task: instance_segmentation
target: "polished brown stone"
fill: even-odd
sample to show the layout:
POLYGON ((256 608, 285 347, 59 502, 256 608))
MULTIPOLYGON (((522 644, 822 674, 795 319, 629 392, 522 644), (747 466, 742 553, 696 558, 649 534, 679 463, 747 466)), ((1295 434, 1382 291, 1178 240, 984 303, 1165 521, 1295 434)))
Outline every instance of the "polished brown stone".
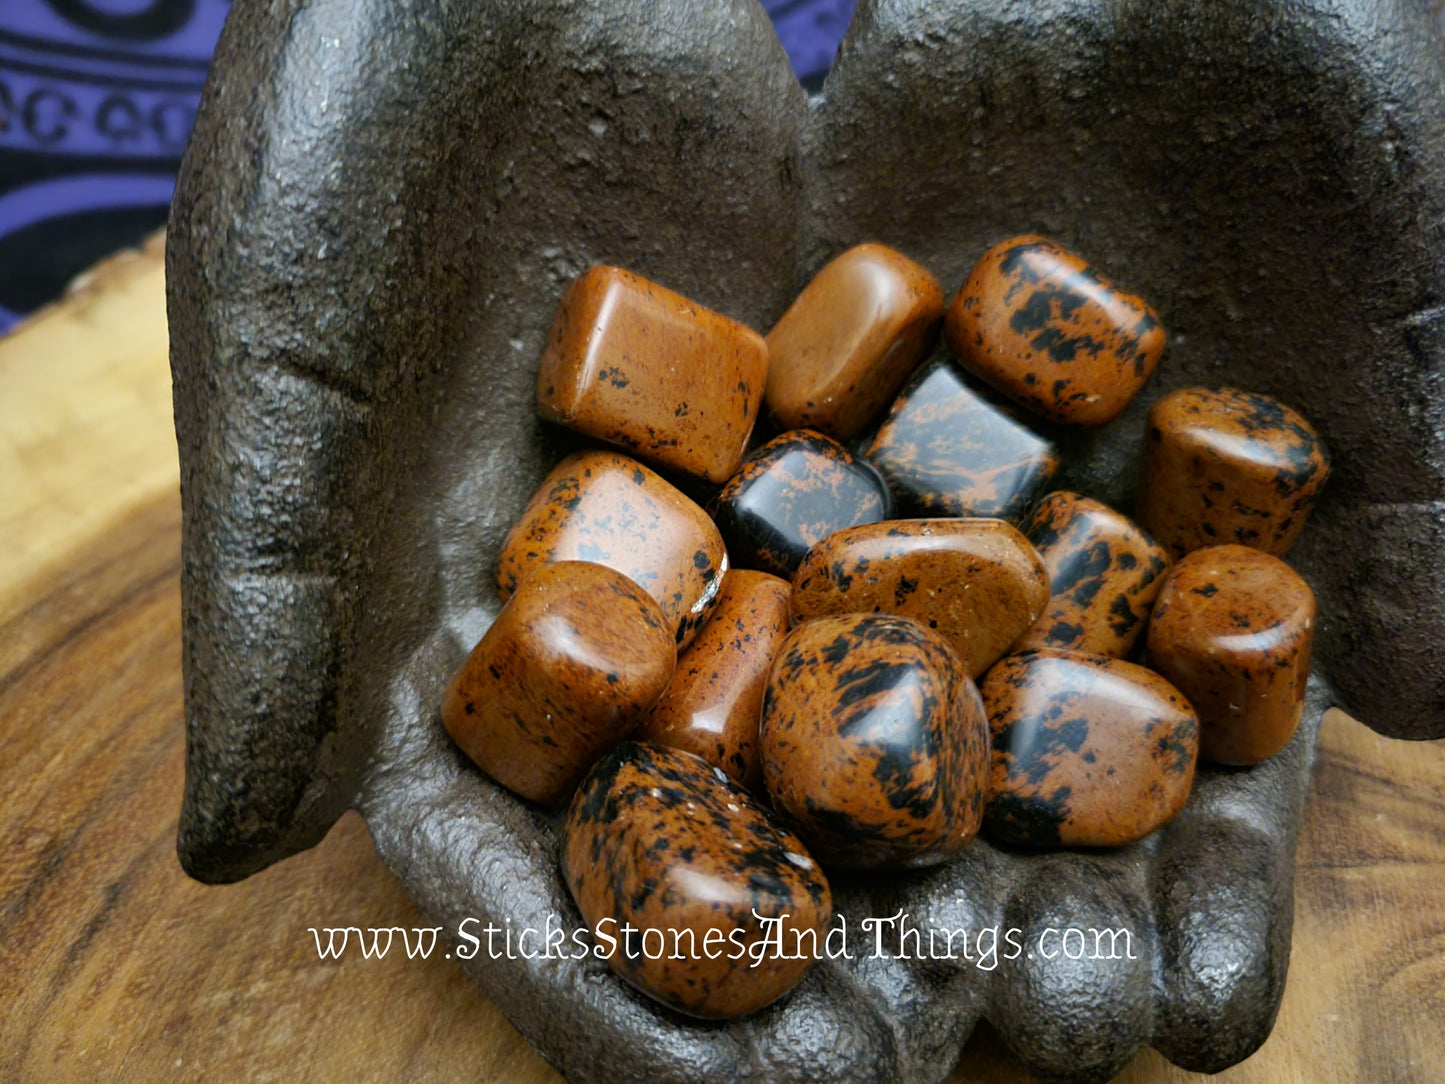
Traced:
POLYGON ((1329 473, 1329 460, 1318 434, 1301 415, 1273 398, 1233 389, 1184 388, 1159 399, 1149 413, 1138 514, 1141 525, 1177 557, 1201 547, 1235 543, 1280 555, 1292 545, 1329 473))
POLYGON ((844 441, 859 433, 890 401, 935 341, 945 305, 940 285, 926 269, 895 250, 876 243, 864 243, 835 257, 818 272, 768 334, 769 367, 764 402, 782 429, 810 428, 844 441))
POLYGON ((1019 648, 1047 647, 1127 658, 1142 633, 1170 562, 1167 552, 1125 516, 1097 501, 1066 490, 1046 496, 1024 527, 1024 532, 1039 553, 1049 573, 1051 598, 1043 614, 1019 643, 1019 648))
POLYGON ((717 493, 709 505, 735 565, 763 570, 788 578, 811 547, 835 531, 853 525, 887 519, 893 506, 886 484, 871 465, 859 459, 833 439, 808 429, 784 432, 749 455, 736 475, 717 493))
POLYGON ((679 647, 688 643, 709 614, 729 562, 720 533, 702 508, 650 469, 620 453, 600 450, 575 453, 561 461, 542 483, 503 542, 497 573, 498 590, 504 603, 527 575, 548 561, 583 560, 605 564, 638 582, 657 600, 675 629, 679 647))
POLYGON ((1153 671, 1117 658, 1037 648, 1009 656, 992 668, 980 686, 989 719, 993 752, 984 831, 1001 842, 1035 846, 1112 846, 1138 841, 1172 818, 1184 806, 1192 787, 1199 747, 1198 719, 1183 695, 1153 671))
POLYGON ((1226 545, 1195 550, 1180 560, 1162 587, 1151 618, 1147 640, 1149 665, 1173 682, 1197 710, 1201 724, 1201 757, 1214 763, 1252 765, 1279 752, 1291 738, 1300 720, 1309 672, 1316 611, 1314 595, 1307 583, 1281 559, 1243 545, 1226 545))
POLYGON ((574 282, 561 301, 538 372, 537 405, 541 417, 626 449, 655 464, 720 484, 736 470, 759 412, 768 369, 767 344, 755 331, 644 278, 619 268, 602 265, 591 268, 574 282))
POLYGON ((594 952, 605 952, 611 968, 647 995, 680 1012, 710 1019, 736 1018, 759 1010, 790 990, 821 956, 833 910, 828 880, 796 836, 775 824, 762 805, 718 768, 690 754, 651 743, 624 742, 602 759, 582 783, 569 809, 561 840, 561 861, 566 884, 594 938, 594 952))
POLYGON ((712 615, 680 657, 673 677, 657 706, 643 718, 634 735, 635 739, 653 741, 688 751, 723 769, 731 778, 759 794, 762 784, 758 747, 758 732, 761 706, 772 660, 788 631, 790 584, 777 577, 753 570, 733 569, 726 574, 712 615))
POLYGON ((791 605, 795 622, 839 613, 893 613, 919 620, 951 646, 971 678, 976 678, 1014 645, 1041 614, 1050 596, 1046 568, 1031 544, 1013 526, 996 519, 923 519, 886 521, 837 531, 811 550, 795 574, 791 605))
POLYGON ((566 796, 602 752, 627 736, 662 694, 674 670, 676 655, 672 627, 655 600, 633 581, 604 565, 566 561, 543 566, 523 582, 446 687, 441 708, 442 723, 459 747, 496 781, 526 799, 550 805, 566 796))
POLYGON ((848 614, 809 621, 792 630, 774 662, 764 705, 760 735, 765 785, 777 808, 825 864, 862 869, 926 866, 945 860, 973 840, 981 822, 988 753, 986 721, 978 691, 943 640, 913 619, 887 614, 848 614))
POLYGON ((1102 426, 1120 413, 1151 375, 1164 350, 1166 336, 1154 311, 1140 298, 1118 291, 1082 259, 1040 236, 1018 236, 994 246, 982 257, 948 308, 944 332, 953 351, 966 367, 1012 399, 1049 420, 1083 426, 1102 426))
POLYGON ((1017 407, 1000 408, 971 387, 946 358, 938 357, 918 368, 895 401, 865 454, 887 481, 898 508, 909 515, 994 517, 1018 523, 1046 488, 1061 463, 1055 447, 1009 413, 1017 407))

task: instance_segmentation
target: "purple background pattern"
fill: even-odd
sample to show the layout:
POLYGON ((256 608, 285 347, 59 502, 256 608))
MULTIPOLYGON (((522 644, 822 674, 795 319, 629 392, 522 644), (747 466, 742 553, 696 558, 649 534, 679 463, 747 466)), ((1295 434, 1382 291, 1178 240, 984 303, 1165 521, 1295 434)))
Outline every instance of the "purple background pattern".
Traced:
MULTIPOLYGON (((210 56, 231 0, 0 0, 0 333, 27 312, 58 294, 68 280, 113 250, 136 241, 164 223, 175 173, 190 130, 210 56)), ((763 0, 801 82, 812 90, 820 85, 851 15, 855 0, 763 0)))
POLYGON ((770 16, 798 77, 810 89, 816 90, 833 59, 851 17, 856 0, 763 0, 762 5, 770 16))
POLYGON ((67 280, 112 249, 134 241, 164 222, 175 172, 188 137, 212 50, 230 0, 0 0, 0 330, 62 289, 67 280))

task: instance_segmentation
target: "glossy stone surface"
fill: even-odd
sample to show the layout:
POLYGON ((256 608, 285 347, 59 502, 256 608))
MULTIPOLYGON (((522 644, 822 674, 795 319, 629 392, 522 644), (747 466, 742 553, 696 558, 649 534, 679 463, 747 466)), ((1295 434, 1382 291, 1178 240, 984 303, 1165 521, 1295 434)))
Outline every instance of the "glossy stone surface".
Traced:
POLYGON ((628 577, 602 565, 565 560, 542 567, 524 581, 448 684, 442 699, 441 720, 457 745, 498 783, 529 800, 549 805, 565 797, 604 751, 627 736, 665 690, 677 660, 672 628, 656 601, 628 577))
POLYGON ((917 370, 894 402, 866 454, 887 481, 898 508, 911 514, 1001 518, 1017 523, 1047 487, 1061 461, 1053 445, 973 390, 945 357, 935 357, 917 370))
POLYGON ((578 452, 563 459, 545 478, 502 543, 497 572, 497 587, 504 603, 531 572, 550 561, 579 560, 605 564, 638 582, 657 600, 673 626, 679 647, 687 644, 710 613, 729 561, 720 533, 702 508, 650 469, 621 453, 600 450, 578 452))
POLYGON ((576 279, 562 299, 537 371, 537 408, 542 417, 622 448, 655 464, 721 484, 737 469, 756 420, 768 374, 768 349, 763 339, 752 329, 625 269, 599 264, 576 279))
POLYGON ((735 565, 759 569, 788 579, 811 547, 833 532, 852 525, 884 520, 891 514, 892 504, 887 487, 874 469, 827 436, 807 429, 784 432, 749 455, 738 473, 719 491, 709 506, 735 565))
POLYGON ((935 631, 954 651, 970 677, 976 678, 1008 651, 1038 618, 1049 600, 1049 578, 1042 560, 1029 542, 1013 526, 996 519, 923 519, 886 521, 837 531, 811 550, 795 574, 791 606, 795 622, 841 613, 891 613, 913 618, 935 631))
POLYGON ((981 823, 988 752, 987 725, 978 691, 943 640, 911 618, 884 614, 851 614, 808 621, 792 630, 774 662, 764 703, 760 735, 765 785, 777 808, 823 863, 860 870, 932 865, 959 851, 975 837, 981 823))
POLYGON ((1140 840, 1179 813, 1191 791, 1199 748, 1199 725, 1189 702, 1163 678, 1142 666, 1105 656, 1037 649, 1009 656, 992 669, 980 685, 991 731, 992 755, 985 828, 990 837, 1007 843, 1035 846, 1114 846, 1140 840))
POLYGON ((1039 236, 1018 236, 995 245, 982 257, 948 308, 944 330, 950 346, 965 367, 1020 404, 1054 422, 1098 427, 1116 418, 1153 372, 1165 348, 1165 334, 1156 314, 1141 298, 1119 291, 1078 256, 1039 236))
POLYGON ((1049 574, 1051 596, 1043 614, 1019 643, 1019 648, 1040 647, 1074 650, 1123 658, 1129 656, 1143 631, 1170 564, 1168 553, 1124 515, 1095 500, 1066 490, 1047 495, 1024 527, 1024 533, 1040 555, 1049 574))
POLYGON ((942 288, 927 270, 898 251, 879 244, 866 243, 849 249, 822 267, 767 335, 769 364, 764 400, 781 429, 813 428, 843 442, 859 433, 893 398, 936 339, 944 308, 942 288))
POLYGON ((776 576, 751 570, 733 569, 727 572, 710 618, 678 660, 675 674, 657 705, 641 720, 634 737, 685 750, 710 762, 755 793, 761 793, 762 782, 758 746, 758 728, 763 697, 773 657, 788 631, 790 584, 776 576))
POLYGON ((1316 614, 1315 596, 1307 583, 1282 560, 1249 547, 1226 545, 1195 550, 1180 560, 1164 584, 1151 617, 1147 642, 1149 665, 1169 679, 1191 701, 1201 720, 1201 757, 1214 763, 1252 765, 1279 752, 1291 738, 1301 717, 1311 660, 1316 614))
POLYGON ((614 938, 608 964, 637 988, 679 1012, 712 1019, 728 1019, 757 1011, 790 990, 816 961, 808 947, 815 937, 820 955, 832 913, 831 893, 825 876, 795 835, 777 826, 761 806, 723 772, 691 754, 649 743, 626 742, 598 762, 572 800, 560 843, 565 882, 589 929, 614 938), (783 948, 781 952, 765 943, 770 930, 783 948), (770 927, 761 920, 785 917, 781 926, 770 927))
POLYGON ((1288 550, 1305 524, 1307 515, 1330 472, 1329 459, 1317 432, 1299 413, 1270 397, 1228 388, 1217 390, 1195 387, 1178 390, 1160 399, 1149 412, 1138 512, 1140 523, 1177 557, 1201 547, 1235 543, 1278 555, 1288 550))

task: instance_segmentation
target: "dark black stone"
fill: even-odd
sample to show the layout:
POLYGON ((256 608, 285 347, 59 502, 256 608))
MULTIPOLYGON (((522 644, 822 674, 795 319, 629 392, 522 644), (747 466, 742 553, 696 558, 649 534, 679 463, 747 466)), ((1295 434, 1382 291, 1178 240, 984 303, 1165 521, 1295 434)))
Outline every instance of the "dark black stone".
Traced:
POLYGON ((1106 970, 1019 957, 994 969, 887 958, 821 964, 788 999, 733 1028, 697 1027, 665 1012, 591 964, 472 959, 469 972, 549 1059, 575 1080, 939 1081, 982 1016, 1040 1077, 1103 1081, 1146 1042, 1188 1068, 1216 1070, 1248 1055, 1270 1032, 1288 962, 1293 852, 1319 713, 1336 700, 1386 733, 1421 738, 1445 735, 1445 402, 1445 56, 1419 0, 863 0, 822 99, 810 111, 762 12, 751 0, 481 0, 444 6, 412 0, 237 0, 221 43, 176 194, 168 251, 173 370, 182 471, 187 775, 178 849, 186 869, 206 881, 234 880, 316 842, 349 804, 363 811, 380 853, 435 923, 577 921, 552 859, 553 827, 457 759, 437 719, 441 688, 496 608, 488 567, 506 529, 561 450, 531 409, 534 368, 561 289, 593 261, 620 263, 764 330, 825 259, 866 238, 897 246, 954 289, 986 246, 1022 231, 1051 235, 1157 306, 1174 342, 1152 381, 1119 422, 1066 448, 1081 466, 1055 483, 1118 502, 1130 495, 1147 408, 1160 392, 1189 383, 1234 383, 1294 405, 1324 434, 1336 471, 1292 557, 1320 595, 1319 679, 1297 736, 1281 756, 1246 772, 1202 772, 1189 806, 1155 841, 1107 855, 1009 855, 982 842, 931 872, 839 891, 854 945, 868 941, 857 920, 905 908, 919 925, 1133 925, 1138 962, 1106 970))
POLYGON ((971 516, 1001 518, 1017 524, 1042 495, 1059 464, 1054 446, 974 387, 944 356, 937 356, 915 372, 890 409, 866 455, 886 480, 900 509, 913 516, 971 516))
POLYGON ((722 488, 708 507, 724 538, 731 563, 737 567, 757 569, 790 579, 812 546, 840 529, 890 519, 893 503, 887 486, 870 462, 856 458, 834 439, 810 430, 794 430, 783 433, 748 455, 737 473, 722 488))

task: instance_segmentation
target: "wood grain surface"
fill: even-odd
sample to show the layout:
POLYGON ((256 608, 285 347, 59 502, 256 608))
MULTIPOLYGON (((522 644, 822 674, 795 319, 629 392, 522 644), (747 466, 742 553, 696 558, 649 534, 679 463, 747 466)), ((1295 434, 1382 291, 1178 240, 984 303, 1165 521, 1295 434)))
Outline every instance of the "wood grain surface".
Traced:
MULTIPOLYGON (((103 266, 86 285, 0 343, 0 813, 0 1081, 478 1080, 536 1084, 560 1079, 442 953, 411 961, 396 948, 383 959, 319 960, 309 927, 426 925, 373 852, 362 822, 349 814, 318 847, 235 886, 209 887, 187 880, 173 855, 183 764, 178 585, 179 509, 166 358, 159 243, 103 266)), ((1390 743, 1338 712, 1327 717, 1297 862, 1296 923, 1290 977, 1276 1031, 1259 1054, 1214 1079, 1229 1083, 1438 1082, 1445 1074, 1445 744, 1390 743)), ((983 1028, 969 1043, 953 1082, 1026 1081, 983 1028)), ((1129 1083, 1203 1081, 1146 1051, 1119 1078, 1129 1083)))

